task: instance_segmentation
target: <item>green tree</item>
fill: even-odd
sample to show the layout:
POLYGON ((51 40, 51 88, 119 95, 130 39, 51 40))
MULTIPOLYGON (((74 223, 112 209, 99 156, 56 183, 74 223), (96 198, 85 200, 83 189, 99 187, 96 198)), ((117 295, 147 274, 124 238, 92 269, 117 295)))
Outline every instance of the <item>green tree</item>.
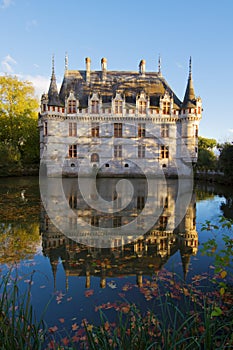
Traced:
POLYGON ((37 100, 34 96, 34 89, 31 83, 27 81, 22 81, 15 77, 6 75, 0 77, 0 152, 5 153, 4 162, 1 159, 2 165, 6 165, 8 162, 10 163, 15 160, 18 165, 22 162, 22 164, 33 163, 38 162, 39 156, 39 138, 37 128, 37 113, 39 105, 37 100))
POLYGON ((233 146, 231 143, 227 142, 224 143, 219 145, 218 146, 220 154, 219 159, 219 164, 225 175, 230 181, 233 181, 233 146))
POLYGON ((217 145, 217 141, 214 139, 206 138, 199 136, 198 141, 198 159, 197 166, 200 168, 210 169, 214 169, 216 166, 217 158, 213 150, 217 145))
POLYGON ((217 146, 217 141, 214 139, 206 138, 199 136, 198 139, 198 147, 201 149, 209 150, 213 150, 213 148, 217 146))

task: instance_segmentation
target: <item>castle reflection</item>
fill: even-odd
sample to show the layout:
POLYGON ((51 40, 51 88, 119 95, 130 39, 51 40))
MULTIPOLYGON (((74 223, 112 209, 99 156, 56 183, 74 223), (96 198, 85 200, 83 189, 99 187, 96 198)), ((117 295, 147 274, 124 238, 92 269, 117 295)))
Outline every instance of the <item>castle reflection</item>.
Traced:
MULTIPOLYGON (((147 179, 130 179, 133 190, 133 195, 127 206, 123 210, 104 212, 94 209, 85 201, 79 189, 77 179, 63 179, 62 183, 65 197, 70 209, 68 213, 62 211, 59 205, 61 200, 59 192, 56 194, 56 179, 52 179, 48 185, 41 210, 40 229, 42 237, 43 254, 50 259, 51 264, 56 284, 56 275, 57 265, 60 259, 65 272, 67 290, 68 288, 68 276, 86 276, 86 288, 91 288, 91 276, 99 277, 102 289, 106 286, 106 278, 112 278, 120 276, 136 276, 137 284, 141 286, 143 275, 151 275, 159 271, 172 255, 179 251, 181 257, 184 279, 187 275, 191 256, 196 254, 198 249, 198 235, 196 229, 196 206, 195 195, 186 179, 180 183, 176 180, 166 180, 166 183, 157 179, 153 179, 149 187, 147 179), (51 200, 57 203, 58 208, 55 216, 66 220, 69 229, 62 233, 54 224, 54 219, 51 220, 44 207, 51 200), (149 209, 156 206, 158 215, 151 209, 154 221, 149 230, 145 231, 149 211, 142 212, 149 201, 149 209), (102 232, 103 228, 110 231, 114 228, 115 232, 108 237, 108 245, 104 247, 95 244, 96 240, 103 240, 102 232), (129 231, 122 233, 121 228, 132 222, 136 222, 138 233, 129 231), (91 235, 94 227, 95 235, 91 235), (74 235, 74 232, 78 232, 78 237, 74 235), (51 191, 51 186, 55 186, 51 191)), ((120 208, 123 200, 122 195, 127 196, 127 188, 118 194, 116 185, 119 179, 97 179, 97 193, 91 180, 86 179, 90 193, 89 198, 94 199, 98 195, 115 207, 120 208)))

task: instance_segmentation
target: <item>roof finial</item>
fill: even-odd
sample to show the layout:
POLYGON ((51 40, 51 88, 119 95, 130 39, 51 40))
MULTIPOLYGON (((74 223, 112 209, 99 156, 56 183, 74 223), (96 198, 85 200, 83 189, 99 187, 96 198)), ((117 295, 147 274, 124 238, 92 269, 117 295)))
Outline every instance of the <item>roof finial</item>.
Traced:
POLYGON ((65 58, 65 71, 69 70, 68 69, 68 55, 66 51, 65 58))
POLYGON ((190 55, 189 64, 189 77, 193 76, 192 75, 192 59, 190 55))
POLYGON ((161 74, 161 57, 159 53, 158 64, 158 72, 160 76, 161 74))
POLYGON ((54 53, 52 56, 52 75, 56 74, 55 73, 54 64, 54 53))

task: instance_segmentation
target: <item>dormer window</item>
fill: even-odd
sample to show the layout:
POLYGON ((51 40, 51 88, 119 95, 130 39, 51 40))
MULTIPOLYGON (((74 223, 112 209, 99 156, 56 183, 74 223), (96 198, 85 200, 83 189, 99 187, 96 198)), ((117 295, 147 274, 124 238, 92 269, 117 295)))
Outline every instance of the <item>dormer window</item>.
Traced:
POLYGON ((147 101, 139 101, 138 108, 139 114, 146 114, 147 105, 147 101))
POLYGON ((96 114, 100 113, 99 112, 99 101, 95 100, 92 100, 91 103, 91 113, 96 114))
POLYGON ((68 114, 71 114, 76 113, 76 100, 69 100, 68 103, 68 114))
POLYGON ((163 114, 170 114, 170 102, 168 101, 164 101, 163 104, 163 114))
POLYGON ((122 114, 123 109, 122 104, 122 100, 115 100, 115 114, 122 114))

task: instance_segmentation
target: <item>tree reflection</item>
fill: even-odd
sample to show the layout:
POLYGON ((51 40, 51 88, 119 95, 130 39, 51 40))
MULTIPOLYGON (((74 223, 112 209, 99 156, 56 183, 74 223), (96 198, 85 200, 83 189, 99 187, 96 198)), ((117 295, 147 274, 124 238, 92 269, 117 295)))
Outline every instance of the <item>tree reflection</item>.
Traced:
POLYGON ((7 263, 12 264, 21 260, 26 259, 33 258, 40 244, 41 240, 39 233, 39 192, 38 181, 36 178, 26 179, 17 178, 13 179, 0 179, 0 192, 1 196, 0 203, 0 264, 7 263))

